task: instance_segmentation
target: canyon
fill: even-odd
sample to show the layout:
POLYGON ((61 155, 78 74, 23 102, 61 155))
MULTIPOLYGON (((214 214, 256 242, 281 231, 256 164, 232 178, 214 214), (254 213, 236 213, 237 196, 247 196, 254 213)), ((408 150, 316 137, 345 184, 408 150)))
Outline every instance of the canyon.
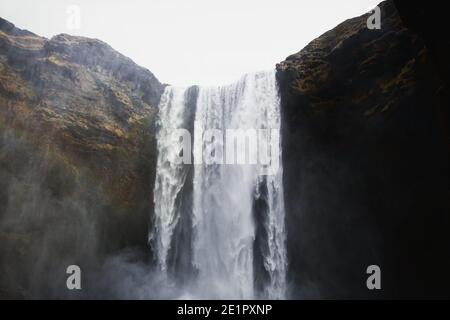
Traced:
MULTIPOLYGON (((343 22, 276 66, 276 77, 280 101, 283 180, 286 227, 286 298, 448 298, 450 259, 450 170, 448 41, 437 35, 446 19, 439 19, 444 11, 425 3, 407 6, 400 1, 381 2, 381 29, 368 30, 366 14, 343 22), (367 291, 365 269, 372 264, 381 266, 383 290, 367 291)), ((148 70, 139 66, 102 41, 63 34, 47 39, 21 29, 0 18, 0 268, 0 298, 157 298, 174 296, 161 288, 162 280, 153 273, 155 246, 149 246, 148 232, 158 224, 154 201, 158 159, 158 113, 167 84, 163 84, 148 70), (65 291, 65 268, 74 263, 83 269, 82 292, 65 291)), ((200 87, 192 86, 187 92, 185 128, 192 132, 200 87)), ((177 230, 179 248, 189 256, 193 253, 184 228, 177 230)), ((191 262, 169 252, 170 270, 175 273, 191 262)), ((206 234, 199 243, 200 247, 214 240, 214 234, 206 234)), ((264 219, 259 214, 254 218, 256 229, 264 227, 264 219)), ((208 260, 201 258, 206 274, 214 274, 208 260)), ((259 239, 252 250, 265 249, 265 239, 259 239)), ((185 174, 189 181, 195 180, 195 172, 188 170, 185 174)), ((192 200, 183 197, 187 208, 193 205, 192 200)), ((193 192, 193 183, 186 183, 186 191, 193 192)), ((254 206, 265 207, 263 202, 255 202, 254 206)), ((264 275, 257 283, 268 282, 264 275)))

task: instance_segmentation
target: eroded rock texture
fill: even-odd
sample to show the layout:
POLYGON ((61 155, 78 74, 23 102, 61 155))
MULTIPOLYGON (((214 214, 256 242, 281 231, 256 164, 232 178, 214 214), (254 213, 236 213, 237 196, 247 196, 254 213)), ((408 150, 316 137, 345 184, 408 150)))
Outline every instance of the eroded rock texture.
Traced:
POLYGON ((104 256, 128 246, 146 246, 146 236, 153 205, 152 196, 155 170, 156 150, 154 130, 157 105, 164 87, 150 71, 140 67, 99 40, 63 35, 46 39, 19 28, 0 18, 0 242, 0 295, 7 297, 60 297, 70 293, 65 289, 65 268, 72 263, 87 268, 99 266, 104 256))
POLYGON ((370 30, 366 27, 367 15, 348 20, 312 42, 300 52, 289 57, 277 66, 282 102, 283 134, 283 158, 287 213, 288 247, 293 296, 300 297, 345 298, 375 298, 448 297, 450 258, 450 218, 449 147, 446 121, 449 105, 442 92, 449 92, 437 67, 435 57, 420 35, 406 27, 392 1, 382 2, 381 30, 370 30), (382 272, 382 290, 369 292, 366 287, 366 267, 372 264, 380 265, 382 272))

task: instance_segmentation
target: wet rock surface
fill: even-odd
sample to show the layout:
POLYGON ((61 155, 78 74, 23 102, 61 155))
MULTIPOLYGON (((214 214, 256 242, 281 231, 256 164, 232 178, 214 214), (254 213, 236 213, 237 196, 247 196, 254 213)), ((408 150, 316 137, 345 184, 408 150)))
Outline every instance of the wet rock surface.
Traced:
POLYGON ((1 242, 0 281, 3 295, 20 298, 35 297, 59 297, 70 293, 65 289, 65 268, 70 264, 80 264, 84 269, 98 267, 104 257, 125 247, 136 246, 146 250, 148 228, 153 207, 152 195, 156 163, 155 122, 158 103, 164 87, 151 72, 139 66, 104 43, 98 40, 66 35, 60 35, 47 39, 17 28, 6 20, 0 19, 0 235, 1 242))
POLYGON ((293 297, 350 298, 407 298, 448 297, 450 257, 450 213, 449 152, 444 113, 450 107, 440 93, 447 90, 436 66, 434 56, 420 35, 406 27, 393 1, 381 2, 381 30, 369 30, 366 25, 367 15, 348 20, 313 41, 301 51, 277 65, 282 105, 282 137, 290 271, 293 297), (382 291, 369 291, 366 287, 366 267, 373 264, 380 265, 382 273, 382 291))

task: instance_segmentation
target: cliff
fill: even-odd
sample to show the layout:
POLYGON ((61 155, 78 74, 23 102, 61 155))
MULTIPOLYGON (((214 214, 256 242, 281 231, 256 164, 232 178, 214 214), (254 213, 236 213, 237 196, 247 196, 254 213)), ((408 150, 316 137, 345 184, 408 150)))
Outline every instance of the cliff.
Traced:
MULTIPOLYGON (((396 1, 381 2, 381 30, 369 30, 366 26, 368 14, 345 21, 278 65, 277 72, 281 101, 284 183, 287 220, 290 298, 448 298, 450 282, 450 177, 448 41, 438 33, 445 28, 445 11, 433 4, 396 1), (380 265, 382 274, 382 291, 368 291, 366 268, 373 264, 380 265)), ((140 67, 99 40, 63 35, 47 39, 21 29, 0 18, 0 268, 0 298, 63 298, 136 297, 142 289, 150 297, 148 290, 161 289, 143 262, 149 256, 146 237, 151 218, 156 157, 155 124, 156 109, 164 87, 150 71, 140 67), (80 265, 83 271, 83 291, 78 293, 65 290, 65 268, 72 264, 80 265), (122 252, 126 248, 135 248, 132 254, 122 252)))
POLYGON ((16 297, 51 297, 58 294, 47 287, 49 282, 58 288, 64 287, 65 266, 78 263, 86 267, 110 253, 126 246, 145 246, 149 219, 153 207, 152 196, 156 162, 155 125, 156 108, 164 87, 151 72, 139 66, 101 41, 63 34, 47 39, 17 28, 6 20, 0 19, 0 237, 1 241, 0 286, 5 295, 16 297), (38 280, 33 277, 40 273, 38 280))
POLYGON ((348 298, 389 298, 448 297, 450 257, 450 237, 447 230, 450 226, 450 164, 446 117, 449 105, 443 92, 448 92, 432 51, 421 36, 407 27, 392 0, 381 3, 381 30, 369 30, 366 26, 368 14, 344 22, 312 42, 302 50, 276 65, 282 103, 282 129, 284 177, 287 216, 290 275, 295 297, 348 298), (382 273, 382 291, 369 291, 366 287, 366 267, 373 264, 380 265, 382 273))

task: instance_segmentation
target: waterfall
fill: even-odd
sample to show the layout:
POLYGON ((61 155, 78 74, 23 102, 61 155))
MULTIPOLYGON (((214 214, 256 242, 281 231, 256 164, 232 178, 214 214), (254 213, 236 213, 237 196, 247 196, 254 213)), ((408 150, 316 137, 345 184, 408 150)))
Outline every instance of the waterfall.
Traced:
POLYGON ((172 148, 173 142, 169 139, 171 131, 183 127, 184 123, 185 90, 173 87, 167 87, 161 98, 159 106, 159 117, 157 123, 158 130, 157 135, 157 146, 158 152, 156 177, 154 193, 155 213, 154 229, 150 236, 150 242, 154 242, 157 262, 163 272, 166 272, 169 249, 171 247, 172 237, 175 228, 180 217, 180 213, 176 200, 185 182, 186 174, 182 164, 175 164, 174 158, 178 150, 172 148))
MULTIPOLYGON (((155 252, 157 263, 163 272, 167 272, 169 251, 176 255, 189 255, 189 261, 194 271, 191 284, 186 290, 189 297, 212 299, 246 299, 259 298, 280 299, 285 297, 287 257, 285 243, 284 209, 280 144, 279 138, 280 124, 279 101, 274 71, 247 74, 234 84, 220 87, 199 87, 196 91, 194 107, 186 102, 189 90, 167 87, 160 102, 158 124, 158 160, 154 194, 155 208, 155 219, 150 238, 155 252), (169 137, 175 128, 193 128, 192 151, 193 164, 172 164, 170 160, 181 154, 175 139, 169 137), (228 144, 232 141, 227 134, 229 130, 251 133, 257 130, 257 148, 249 146, 234 149, 234 159, 247 159, 245 164, 230 164, 228 144), (190 222, 189 250, 173 250, 177 246, 173 235, 183 214, 190 222), (273 172, 261 174, 261 163, 249 160, 263 158, 267 154, 276 165, 273 172), (179 199, 188 196, 193 200, 189 211, 182 210, 179 199), (186 165, 193 167, 192 188, 183 188, 188 181, 186 165), (274 150, 269 148, 263 142, 278 137, 274 150)), ((245 142, 250 142, 251 134, 245 142)))

